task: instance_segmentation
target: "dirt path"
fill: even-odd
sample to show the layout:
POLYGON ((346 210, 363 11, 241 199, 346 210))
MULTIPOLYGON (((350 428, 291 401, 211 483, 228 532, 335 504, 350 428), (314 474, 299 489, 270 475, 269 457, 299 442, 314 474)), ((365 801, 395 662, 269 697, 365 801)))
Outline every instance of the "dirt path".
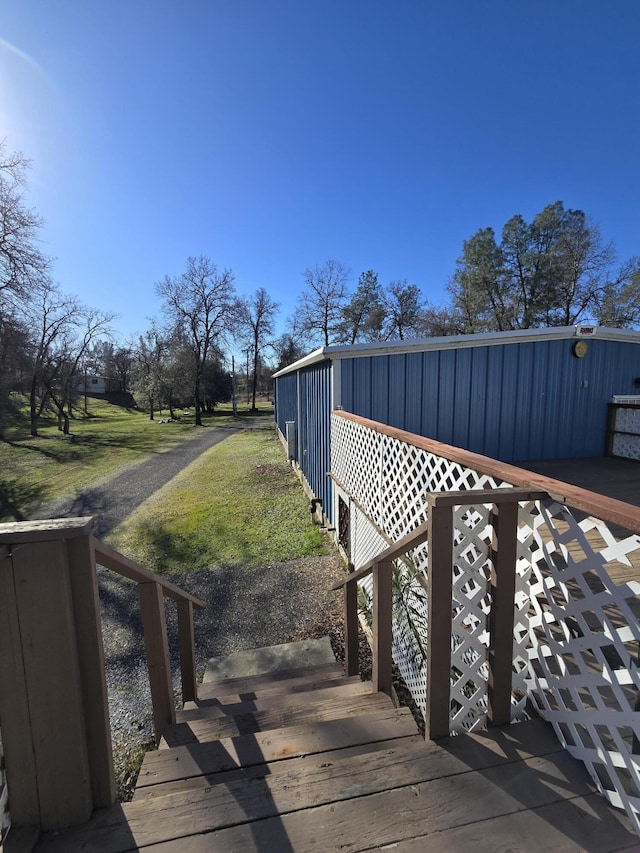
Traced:
POLYGON ((106 481, 64 499, 42 506, 32 517, 41 519, 48 518, 95 516, 94 536, 101 538, 112 530, 140 505, 207 450, 240 430, 260 427, 273 422, 271 417, 261 417, 219 427, 204 427, 195 437, 185 440, 172 449, 161 452, 142 462, 128 465, 106 481))

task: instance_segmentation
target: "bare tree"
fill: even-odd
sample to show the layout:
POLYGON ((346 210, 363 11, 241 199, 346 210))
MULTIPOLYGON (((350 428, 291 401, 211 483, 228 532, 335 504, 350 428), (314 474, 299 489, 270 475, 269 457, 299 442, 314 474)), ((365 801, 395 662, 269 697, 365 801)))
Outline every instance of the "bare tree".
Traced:
POLYGON ((259 288, 250 298, 239 301, 239 317, 252 351, 253 357, 252 400, 251 411, 256 411, 256 394, 261 353, 269 346, 273 346, 274 321, 279 305, 273 301, 264 288, 259 288))
POLYGON ((201 388, 205 365, 212 350, 228 330, 235 311, 234 275, 228 269, 219 272, 215 264, 206 256, 188 258, 186 271, 177 277, 167 276, 156 285, 157 292, 163 300, 165 315, 174 328, 180 327, 193 356, 193 382, 196 418, 196 424, 201 426, 203 406, 201 388))
POLYGON ((37 436, 38 422, 50 398, 50 390, 62 365, 60 354, 66 347, 66 340, 70 335, 70 331, 80 307, 75 299, 65 295, 52 282, 44 282, 30 309, 29 325, 32 336, 30 343, 31 359, 31 376, 29 397, 30 407, 30 431, 32 436, 37 436))
POLYGON ((139 336, 134 353, 135 360, 134 375, 135 387, 144 398, 149 410, 149 420, 155 420, 155 409, 162 383, 162 369, 164 360, 168 347, 167 340, 158 329, 154 322, 144 334, 139 336))
POLYGON ((304 275, 306 290, 298 299, 297 312, 297 324, 304 335, 313 343, 320 341, 326 347, 340 339, 340 325, 343 319, 343 312, 347 302, 347 285, 350 272, 341 262, 329 259, 321 266, 305 270, 304 275))
POLYGON ((77 396, 83 361, 89 352, 92 344, 100 338, 111 334, 110 324, 116 315, 98 310, 79 306, 71 323, 65 325, 58 337, 58 347, 52 347, 50 362, 56 367, 45 380, 49 395, 57 410, 59 427, 67 436, 70 431, 70 420, 74 400, 77 396))
POLYGON ((25 206, 23 194, 29 162, 22 154, 7 152, 6 140, 0 140, 0 312, 6 314, 14 299, 27 297, 34 284, 42 282, 50 263, 38 248, 38 233, 43 222, 36 213, 25 206))

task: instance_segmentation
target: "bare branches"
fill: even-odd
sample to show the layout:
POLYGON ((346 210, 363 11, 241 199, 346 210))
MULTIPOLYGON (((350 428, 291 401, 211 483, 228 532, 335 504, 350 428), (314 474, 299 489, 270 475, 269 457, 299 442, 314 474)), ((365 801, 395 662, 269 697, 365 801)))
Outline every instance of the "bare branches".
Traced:
POLYGON ((193 355, 193 379, 196 414, 196 424, 201 425, 202 401, 201 387, 207 360, 229 331, 236 305, 233 275, 230 270, 219 271, 214 263, 205 256, 188 258, 186 271, 177 277, 167 276, 156 285, 156 291, 163 301, 164 313, 172 327, 180 330, 193 355))

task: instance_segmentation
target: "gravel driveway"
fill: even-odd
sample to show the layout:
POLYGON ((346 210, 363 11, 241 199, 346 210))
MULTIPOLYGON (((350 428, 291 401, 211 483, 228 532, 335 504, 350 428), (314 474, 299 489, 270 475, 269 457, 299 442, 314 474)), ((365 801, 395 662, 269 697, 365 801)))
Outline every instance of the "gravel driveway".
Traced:
MULTIPOLYGON (((273 422, 273 418, 256 418, 251 420, 218 427, 204 427, 193 437, 185 440, 174 448, 157 453, 143 462, 126 465, 120 472, 99 484, 70 497, 44 505, 34 514, 34 519, 87 516, 93 515, 96 519, 94 535, 101 538, 112 530, 140 505, 204 452, 240 430, 262 426, 273 422)), ((158 428, 170 428, 170 425, 158 424, 158 428)))

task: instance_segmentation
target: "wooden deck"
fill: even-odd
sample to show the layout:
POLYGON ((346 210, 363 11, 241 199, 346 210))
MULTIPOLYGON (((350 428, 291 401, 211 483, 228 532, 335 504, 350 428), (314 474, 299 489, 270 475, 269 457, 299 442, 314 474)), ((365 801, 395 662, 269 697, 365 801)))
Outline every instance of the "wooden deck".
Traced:
POLYGON ((202 685, 196 702, 188 703, 175 725, 167 731, 159 749, 145 756, 133 802, 97 811, 87 825, 40 838, 35 853, 123 853, 140 849, 154 853, 223 853, 289 853, 293 851, 360 851, 387 848, 399 853, 424 849, 441 851, 554 850, 610 851, 640 850, 640 844, 625 815, 610 808, 594 787, 582 766, 562 749, 549 726, 540 719, 482 733, 424 742, 408 710, 394 708, 391 701, 354 677, 345 678, 339 665, 202 685))

